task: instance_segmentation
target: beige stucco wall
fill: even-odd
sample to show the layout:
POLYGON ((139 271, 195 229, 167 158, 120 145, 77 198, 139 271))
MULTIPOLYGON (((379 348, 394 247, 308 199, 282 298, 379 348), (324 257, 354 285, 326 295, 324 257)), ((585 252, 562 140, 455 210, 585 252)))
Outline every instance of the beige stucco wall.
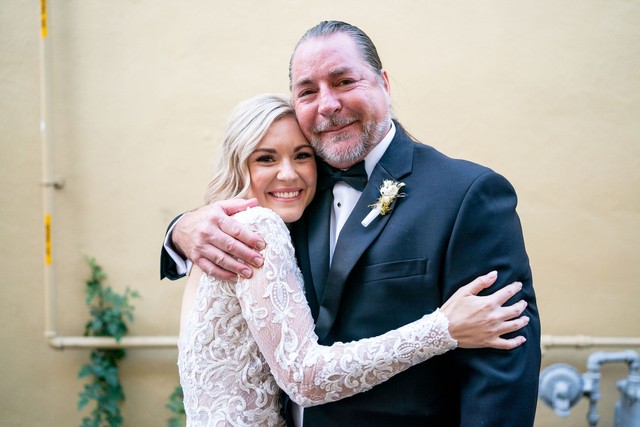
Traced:
MULTIPOLYGON (((328 0, 324 2, 273 1, 63 0, 50 2, 49 29, 51 119, 56 177, 64 179, 65 188, 56 192, 53 222, 53 249, 57 294, 58 334, 79 336, 88 317, 84 303, 85 255, 95 256, 105 269, 114 288, 132 287, 141 293, 131 335, 176 335, 182 284, 158 281, 158 253, 165 226, 175 214, 200 203, 217 141, 229 110, 240 100, 263 91, 287 92, 287 66, 291 49, 303 31, 323 19, 342 19, 362 27, 376 42, 390 78, 396 115, 415 136, 450 155, 484 163, 507 176, 519 191, 519 207, 535 277, 545 335, 640 336, 638 300, 640 265, 640 3, 628 0, 447 1, 405 2, 328 0)), ((0 302, 0 424, 10 426, 78 425, 77 394, 83 385, 75 376, 88 357, 88 350, 53 351, 44 341, 43 251, 44 246, 38 67, 39 18, 37 1, 3 0, 0 8, 0 269, 3 278, 0 302)), ((123 411, 126 426, 161 426, 170 415, 163 405, 178 381, 174 349, 130 350, 121 370, 127 398, 123 411)), ((601 426, 612 426, 615 381, 627 375, 625 367, 607 366, 604 371, 601 426)), ((537 426, 586 426, 584 401, 562 420, 541 404, 537 426)), ((550 350, 543 363, 567 362, 584 372, 589 350, 550 350)))

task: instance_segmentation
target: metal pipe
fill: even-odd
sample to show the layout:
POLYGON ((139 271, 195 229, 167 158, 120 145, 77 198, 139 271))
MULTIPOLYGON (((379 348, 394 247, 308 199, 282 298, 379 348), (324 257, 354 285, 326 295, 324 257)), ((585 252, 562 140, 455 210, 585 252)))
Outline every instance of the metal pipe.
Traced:
POLYGON ((638 355, 635 351, 627 350, 628 351, 623 351, 611 353, 601 352, 597 352, 590 355, 587 362, 587 367, 590 372, 599 372, 601 364, 608 363, 623 362, 629 365, 630 374, 637 374, 639 360, 638 355))
MULTIPOLYGON (((47 337, 48 344, 53 348, 61 350, 65 349, 94 348, 175 348, 178 340, 178 336, 153 336, 123 337, 119 342, 112 338, 108 337, 58 336, 53 331, 53 335, 47 337)), ((555 348, 570 348, 579 349, 595 347, 640 347, 640 338, 628 337, 592 337, 583 335, 569 336, 559 336, 543 335, 541 346, 544 349, 555 348)))
POLYGON ((177 336, 151 336, 129 337, 124 337, 117 341, 111 337, 95 337, 75 336, 61 337, 52 337, 47 340, 49 345, 54 348, 59 350, 70 349, 82 349, 86 348, 99 349, 136 348, 177 348, 177 336))
POLYGON ((599 348, 616 347, 640 347, 640 337, 595 337, 583 335, 565 336, 542 335, 541 340, 541 347, 543 351, 554 348, 570 348, 581 349, 597 347, 599 348))
POLYGON ((47 71, 50 59, 47 47, 48 41, 48 13, 47 0, 40 0, 39 70, 40 90, 40 133, 42 149, 42 174, 44 225, 45 237, 44 252, 44 281, 45 303, 45 338, 55 336, 56 324, 56 316, 55 305, 51 302, 55 301, 55 279, 52 249, 52 236, 53 200, 55 190, 62 188, 62 184, 54 179, 53 162, 53 148, 52 127, 50 123, 50 98, 49 94, 50 88, 49 76, 47 71))

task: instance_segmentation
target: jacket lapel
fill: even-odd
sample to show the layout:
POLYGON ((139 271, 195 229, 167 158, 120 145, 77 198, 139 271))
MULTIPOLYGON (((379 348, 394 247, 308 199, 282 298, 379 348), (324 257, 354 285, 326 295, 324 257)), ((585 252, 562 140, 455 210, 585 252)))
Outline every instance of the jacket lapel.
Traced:
MULTIPOLYGON (((316 332, 321 341, 327 336, 335 320, 345 286, 348 278, 356 264, 366 250, 382 231, 393 214, 394 208, 385 216, 380 215, 371 222, 366 228, 360 223, 371 210, 370 205, 376 202, 380 194, 379 189, 385 179, 398 181, 411 172, 413 161, 413 147, 404 133, 398 125, 396 135, 384 155, 374 169, 368 182, 359 200, 344 226, 341 232, 335 248, 332 264, 328 272, 324 293, 318 296, 320 306, 316 324, 316 332)), ((313 260, 312 265, 317 263, 313 260)), ((316 277, 314 273, 314 282, 316 277)))
POLYGON ((308 293, 313 292, 317 302, 321 300, 329 269, 330 231, 331 210, 333 199, 333 194, 330 188, 317 195, 308 217, 309 225, 308 229, 309 247, 309 252, 310 256, 309 263, 313 284, 313 289, 309 286, 306 287, 308 293))

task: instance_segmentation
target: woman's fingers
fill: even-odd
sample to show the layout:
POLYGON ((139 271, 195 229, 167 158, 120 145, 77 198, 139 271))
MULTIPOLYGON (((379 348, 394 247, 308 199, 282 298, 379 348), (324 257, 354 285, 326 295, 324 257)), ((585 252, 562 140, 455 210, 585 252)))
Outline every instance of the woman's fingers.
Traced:
POLYGON ((527 302, 522 299, 508 306, 504 305, 520 292, 523 286, 522 282, 514 282, 486 296, 478 296, 480 292, 492 286, 497 281, 497 272, 493 271, 485 275, 479 277, 459 289, 442 306, 439 310, 449 319, 449 331, 452 337, 458 341, 459 347, 466 348, 490 347, 500 349, 512 349, 523 344, 526 340, 522 335, 511 338, 502 338, 506 334, 513 334, 525 327, 529 322, 529 317, 522 315, 527 306, 527 302))
POLYGON ((509 312, 508 317, 509 315, 508 319, 512 319, 517 317, 521 315, 524 311, 526 308, 528 304, 525 300, 521 300, 516 303, 510 306, 504 308, 509 312))
POLYGON ((501 322, 494 330, 493 337, 488 340, 486 344, 489 347, 508 350, 522 345, 527 340, 522 336, 518 336, 511 338, 502 338, 503 335, 515 332, 522 329, 529 323, 529 316, 522 316, 515 319, 501 322))
POLYGON ((511 350, 525 343, 526 342, 526 338, 522 336, 518 336, 511 339, 498 338, 489 343, 490 347, 498 349, 507 350, 511 350))
POLYGON ((521 290, 523 286, 521 282, 514 282, 498 290, 488 297, 495 299, 496 305, 503 305, 511 298, 515 295, 521 290))
POLYGON ((468 284, 462 287, 458 290, 464 293, 468 293, 473 295, 477 295, 478 293, 494 284, 497 278, 497 271, 493 271, 478 277, 468 284))
POLYGON ((512 320, 502 322, 496 329, 496 335, 504 335, 510 333, 515 332, 525 327, 529 322, 529 316, 522 316, 512 320))

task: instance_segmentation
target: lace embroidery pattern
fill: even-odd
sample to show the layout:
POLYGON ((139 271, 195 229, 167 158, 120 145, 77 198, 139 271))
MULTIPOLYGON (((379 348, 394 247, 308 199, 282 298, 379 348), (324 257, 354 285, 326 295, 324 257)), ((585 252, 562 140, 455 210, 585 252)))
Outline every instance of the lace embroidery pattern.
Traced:
POLYGON ((302 276, 296 264, 295 255, 286 226, 276 214, 265 208, 253 208, 235 215, 235 219, 249 225, 265 239, 267 247, 263 252, 265 263, 250 280, 239 280, 237 284, 217 280, 204 275, 201 279, 185 333, 180 339, 178 364, 189 426, 280 426, 285 424, 280 414, 279 395, 281 388, 297 403, 306 407, 334 401, 365 391, 416 364, 454 348, 458 344, 449 335, 447 318, 439 310, 407 325, 379 336, 348 343, 336 343, 331 346, 318 345, 310 310, 304 297, 302 276))

